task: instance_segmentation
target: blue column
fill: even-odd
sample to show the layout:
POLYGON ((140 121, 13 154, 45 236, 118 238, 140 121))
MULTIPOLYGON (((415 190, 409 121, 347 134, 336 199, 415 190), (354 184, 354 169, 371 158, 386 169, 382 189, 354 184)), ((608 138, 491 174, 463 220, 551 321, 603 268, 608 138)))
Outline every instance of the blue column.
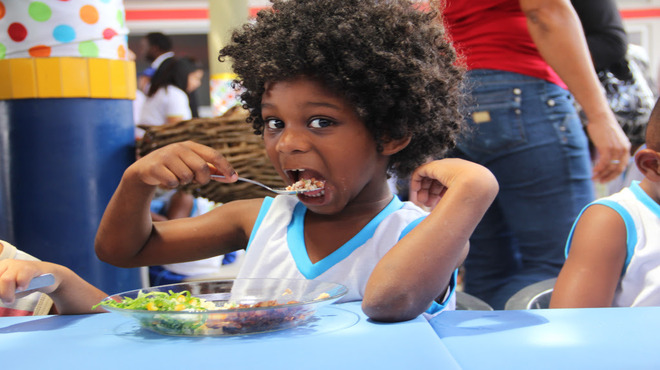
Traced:
POLYGON ((43 260, 65 265, 96 286, 109 293, 140 288, 139 270, 113 267, 98 260, 93 249, 95 235, 105 208, 125 169, 134 159, 134 137, 131 100, 72 98, 67 99, 23 99, 0 101, 0 127, 8 127, 8 150, 4 150, 9 156, 9 182, 12 223, 14 242, 21 249, 43 260))

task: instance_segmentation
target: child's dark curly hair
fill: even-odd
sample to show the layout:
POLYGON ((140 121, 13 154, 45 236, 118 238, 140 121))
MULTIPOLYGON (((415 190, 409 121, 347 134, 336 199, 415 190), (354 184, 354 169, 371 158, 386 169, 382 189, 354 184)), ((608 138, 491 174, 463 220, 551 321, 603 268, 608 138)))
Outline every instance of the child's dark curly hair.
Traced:
POLYGON ((463 121, 458 109, 463 71, 455 65, 456 55, 445 34, 439 17, 435 12, 416 9, 416 4, 406 0, 274 0, 272 9, 259 11, 255 23, 249 23, 233 33, 230 44, 220 50, 219 61, 229 57, 238 76, 236 83, 245 89, 241 98, 250 115, 256 133, 260 134, 263 127, 260 104, 267 83, 292 79, 302 75, 317 79, 329 88, 352 102, 357 112, 379 144, 390 139, 412 138, 410 144, 390 159, 390 171, 402 178, 430 158, 439 158, 455 145, 455 140, 463 121))

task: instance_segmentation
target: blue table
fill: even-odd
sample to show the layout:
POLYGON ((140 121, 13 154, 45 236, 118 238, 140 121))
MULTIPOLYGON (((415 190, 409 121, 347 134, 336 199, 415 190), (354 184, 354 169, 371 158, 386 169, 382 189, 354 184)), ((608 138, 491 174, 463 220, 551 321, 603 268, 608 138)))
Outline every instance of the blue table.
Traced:
POLYGON ((660 369, 660 352, 657 338, 660 333, 660 307, 502 311, 463 311, 445 312, 428 322, 422 317, 404 323, 386 324, 371 322, 362 312, 358 302, 323 307, 316 315, 318 320, 297 328, 271 333, 230 337, 175 337, 159 335, 142 329, 131 319, 113 313, 85 315, 0 318, 0 369, 40 370, 46 367, 73 369, 148 369, 175 368, 198 369, 206 368, 249 369, 544 369, 660 369))
POLYGON ((434 329, 461 368, 468 369, 660 369, 660 307, 609 308, 508 311, 457 311, 444 313, 429 321, 434 329))
POLYGON ((114 313, 83 315, 0 318, 0 369, 25 370, 53 368, 94 370, 107 369, 119 370, 130 369, 372 369, 460 369, 426 319, 421 317, 404 323, 386 324, 372 322, 362 313, 359 302, 322 307, 317 313, 318 320, 297 328, 271 333, 229 337, 175 337, 161 335, 144 330, 133 320, 114 313))

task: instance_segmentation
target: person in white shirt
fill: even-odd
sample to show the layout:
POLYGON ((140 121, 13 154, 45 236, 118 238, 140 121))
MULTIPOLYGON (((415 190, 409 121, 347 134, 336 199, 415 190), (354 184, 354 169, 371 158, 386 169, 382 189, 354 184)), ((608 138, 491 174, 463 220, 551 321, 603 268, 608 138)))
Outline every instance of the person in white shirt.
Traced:
MULTIPOLYGON (((172 58, 172 63, 162 67, 161 73, 155 73, 146 93, 146 98, 143 104, 136 123, 140 125, 149 125, 154 126, 191 119, 193 116, 190 104, 190 94, 200 87, 204 71, 189 58, 172 58)), ((143 134, 143 129, 137 128, 136 137, 140 138, 143 134)))

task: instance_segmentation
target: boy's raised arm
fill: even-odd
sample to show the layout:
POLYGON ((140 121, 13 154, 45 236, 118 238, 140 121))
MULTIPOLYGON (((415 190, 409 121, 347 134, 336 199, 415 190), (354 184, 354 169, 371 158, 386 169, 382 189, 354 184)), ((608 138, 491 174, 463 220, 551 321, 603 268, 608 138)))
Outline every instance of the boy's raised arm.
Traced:
POLYGON ((411 319, 425 311, 433 300, 445 291, 453 273, 467 255, 469 238, 498 192, 498 184, 491 172, 480 165, 459 159, 443 159, 423 165, 414 172, 411 178, 411 192, 420 204, 433 208, 430 215, 416 227, 383 257, 374 270, 367 284, 363 302, 363 310, 372 319, 386 321, 397 321, 411 319))
MULTIPOLYGON (((150 203, 158 186, 172 188, 193 182, 203 184, 208 182, 212 173, 226 175, 225 182, 236 181, 236 173, 224 157, 212 148, 192 142, 184 142, 170 145, 153 152, 135 162, 126 170, 116 191, 110 201, 103 216, 96 236, 95 249, 98 256, 101 260, 118 266, 127 267, 146 265, 150 258, 142 259, 140 255, 148 244, 172 243, 167 234, 163 235, 167 228, 160 230, 151 222, 150 203)), ((181 228, 168 228, 179 233, 181 228)))

